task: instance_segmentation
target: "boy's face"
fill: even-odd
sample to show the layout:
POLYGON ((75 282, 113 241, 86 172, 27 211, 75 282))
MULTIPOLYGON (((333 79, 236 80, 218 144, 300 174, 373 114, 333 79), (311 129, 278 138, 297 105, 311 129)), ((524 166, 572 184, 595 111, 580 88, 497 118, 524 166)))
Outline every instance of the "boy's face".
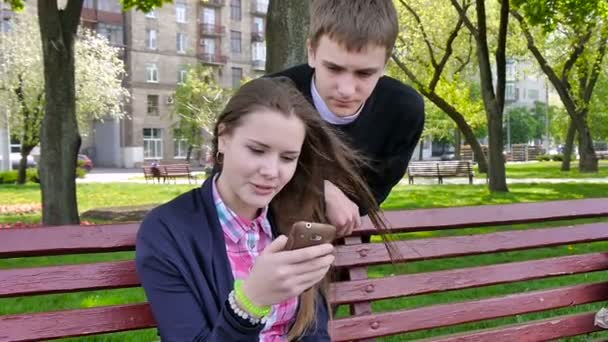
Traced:
POLYGON ((353 115, 368 98, 377 84, 379 78, 383 75, 386 61, 386 48, 373 44, 369 44, 360 51, 348 51, 345 46, 325 35, 319 39, 318 45, 314 49, 308 43, 308 64, 315 69, 315 85, 320 95, 333 113, 342 117, 353 115))

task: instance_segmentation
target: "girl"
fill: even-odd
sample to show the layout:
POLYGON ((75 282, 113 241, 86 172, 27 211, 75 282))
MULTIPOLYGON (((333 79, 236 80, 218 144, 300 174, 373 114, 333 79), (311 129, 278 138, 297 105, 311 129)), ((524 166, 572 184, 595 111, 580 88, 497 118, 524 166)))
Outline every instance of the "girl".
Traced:
POLYGON ((300 220, 325 222, 324 210, 323 183, 326 178, 349 195, 362 200, 370 210, 370 220, 381 225, 372 195, 357 172, 361 160, 337 138, 288 78, 262 78, 251 81, 239 89, 218 118, 214 131, 213 152, 220 171, 198 188, 152 210, 143 221, 137 237, 136 248, 137 271, 157 322, 162 341, 285 341, 296 339, 303 341, 330 341, 327 326, 329 316, 325 293, 327 273, 334 260, 332 244, 325 244, 291 251, 283 250, 292 224, 300 220))

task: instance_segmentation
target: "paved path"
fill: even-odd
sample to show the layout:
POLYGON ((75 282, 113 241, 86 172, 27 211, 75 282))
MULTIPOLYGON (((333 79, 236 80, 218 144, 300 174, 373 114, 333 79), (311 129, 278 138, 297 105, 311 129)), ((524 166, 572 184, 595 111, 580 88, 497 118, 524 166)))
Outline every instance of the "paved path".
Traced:
MULTIPOLYGON (((95 183, 112 182, 146 183, 141 169, 107 168, 95 168, 82 179, 77 180, 78 183, 86 183, 97 182, 95 183)), ((513 179, 507 179, 507 184, 526 183, 608 183, 608 177, 602 178, 535 178, 513 179)), ((443 184, 468 184, 468 179, 464 177, 459 178, 446 178, 443 184)), ((437 184, 437 180, 429 178, 415 178, 415 185, 424 184, 437 184)), ((485 178, 476 178, 473 179, 475 184, 485 184, 485 178)), ((194 169, 194 173, 198 175, 199 181, 199 185, 202 179, 202 170, 194 169)), ((176 184, 188 184, 188 179, 178 179, 176 184)), ((407 176, 399 182, 407 186, 408 183, 407 176)), ((175 183, 171 180, 170 184, 175 183)))

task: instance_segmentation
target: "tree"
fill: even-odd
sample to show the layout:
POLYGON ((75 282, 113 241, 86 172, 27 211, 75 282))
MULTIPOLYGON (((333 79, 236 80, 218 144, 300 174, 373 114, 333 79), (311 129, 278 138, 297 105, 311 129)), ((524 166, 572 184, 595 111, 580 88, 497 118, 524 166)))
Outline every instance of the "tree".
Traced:
POLYGON ((570 118, 562 167, 563 171, 570 170, 570 160, 575 134, 578 133, 579 153, 579 171, 584 172, 598 172, 598 163, 593 146, 593 141, 588 122, 590 103, 596 85, 600 76, 608 42, 608 4, 603 0, 557 0, 550 2, 539 0, 528 1, 514 0, 516 7, 510 11, 520 25, 528 44, 528 48, 556 90, 570 118))
MULTIPOLYGON (((43 223, 49 225, 75 224, 79 222, 74 175, 76 171, 76 159, 81 140, 78 130, 76 115, 75 64, 74 43, 80 21, 80 15, 84 0, 67 0, 60 7, 57 0, 37 1, 37 9, 43 55, 45 94, 45 107, 41 130, 41 159, 39 165, 42 199, 43 223)), ((145 12, 160 6, 169 0, 122 0, 124 9, 136 8, 145 12)), ((25 0, 7 0, 15 10, 24 9, 25 0)))
MULTIPOLYGON (((526 144, 535 139, 539 139, 542 135, 543 124, 536 112, 523 107, 519 107, 509 110, 507 114, 510 136, 510 140, 511 144, 526 144)), ((507 130, 506 124, 504 130, 507 130)))
MULTIPOLYGON (((486 120, 478 120, 483 111, 481 99, 474 96, 471 87, 470 63, 473 46, 470 35, 463 29, 464 19, 447 4, 438 3, 431 7, 425 6, 424 1, 408 0, 400 0, 397 7, 400 14, 401 33, 392 59, 398 68, 390 68, 392 77, 402 78, 403 73, 422 94, 451 118, 470 145, 478 159, 480 172, 487 172, 487 163, 480 144, 475 134, 475 124, 486 120)), ((446 131, 440 133, 433 127, 434 123, 441 123, 430 116, 425 125, 425 132, 440 139, 445 137, 446 131)), ((464 8, 465 12, 471 6, 467 4, 464 8)))
MULTIPOLYGON (((2 34, 4 67, 7 72, 0 76, 2 87, 8 90, 3 93, 12 113, 11 118, 11 131, 21 139, 21 158, 18 181, 19 185, 25 183, 26 158, 34 147, 40 143, 40 133, 45 104, 42 59, 39 30, 34 16, 24 13, 16 17, 12 30, 2 34)), ((78 95, 76 102, 76 109, 78 125, 81 130, 87 132, 91 120, 107 117, 122 118, 123 114, 121 106, 122 101, 128 99, 128 91, 120 84, 124 73, 124 66, 117 49, 110 46, 105 38, 84 29, 80 32, 76 41, 75 53, 76 87, 78 95)))
POLYGON ((481 91, 487 119, 489 140, 489 189, 494 192, 504 192, 508 191, 506 180, 505 165, 503 153, 503 136, 502 131, 505 94, 506 55, 508 24, 510 4, 509 0, 500 1, 498 12, 499 19, 495 50, 494 49, 496 79, 494 83, 493 71, 490 60, 491 56, 488 37, 493 35, 488 26, 488 21, 485 0, 475 0, 476 21, 469 19, 467 12, 467 6, 472 1, 464 0, 461 5, 458 0, 451 0, 452 4, 460 15, 465 25, 472 35, 476 43, 477 60, 481 85, 481 91))
POLYGON ((194 147, 202 147, 204 140, 200 130, 205 130, 208 136, 212 131, 218 115, 224 108, 231 95, 231 91, 220 86, 215 75, 212 67, 199 65, 189 68, 185 82, 176 89, 174 114, 178 116, 179 120, 176 125, 181 138, 187 140, 189 146, 186 159, 190 160, 191 154, 194 147))
POLYGON ((309 10, 310 0, 270 0, 267 17, 266 31, 267 53, 266 65, 265 69, 267 73, 274 73, 295 65, 307 62, 306 44, 309 22, 309 10))

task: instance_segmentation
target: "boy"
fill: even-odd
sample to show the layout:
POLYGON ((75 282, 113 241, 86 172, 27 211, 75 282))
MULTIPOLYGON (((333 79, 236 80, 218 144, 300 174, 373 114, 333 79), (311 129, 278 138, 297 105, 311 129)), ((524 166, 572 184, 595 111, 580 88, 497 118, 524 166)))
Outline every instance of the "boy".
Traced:
MULTIPOLYGON (((361 170, 379 205, 385 200, 392 189, 403 176, 424 127, 424 100, 414 89, 392 78, 383 75, 398 34, 398 22, 396 10, 391 0, 314 0, 311 4, 309 37, 307 42, 308 56, 308 65, 295 66, 271 76, 286 76, 292 79, 298 88, 314 105, 325 121, 335 128, 357 150, 370 160, 370 165, 361 170)), ((327 216, 330 222, 336 226, 340 235, 345 236, 361 225, 360 215, 367 214, 358 208, 357 204, 327 180, 325 186, 325 197, 327 216)))

